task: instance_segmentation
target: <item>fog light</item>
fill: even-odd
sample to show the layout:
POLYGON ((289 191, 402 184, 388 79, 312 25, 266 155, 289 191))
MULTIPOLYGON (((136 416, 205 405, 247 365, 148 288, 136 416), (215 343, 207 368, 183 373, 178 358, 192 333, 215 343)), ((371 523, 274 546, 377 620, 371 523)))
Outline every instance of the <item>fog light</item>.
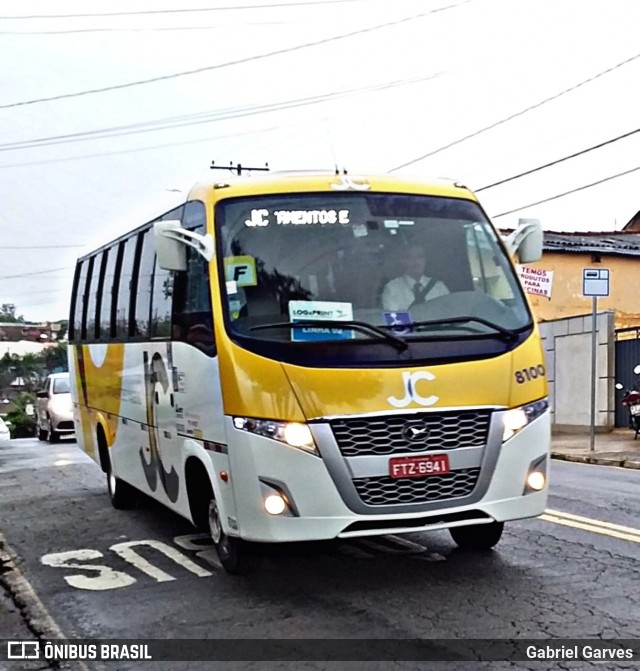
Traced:
POLYGON ((545 488, 546 480, 545 474, 539 471, 534 471, 529 474, 527 478, 527 484, 529 488, 536 491, 540 491, 545 488))
POLYGON ((278 494, 271 494, 265 498, 264 503, 265 509, 269 514, 274 515, 280 515, 285 511, 287 506, 286 502, 282 496, 278 494))

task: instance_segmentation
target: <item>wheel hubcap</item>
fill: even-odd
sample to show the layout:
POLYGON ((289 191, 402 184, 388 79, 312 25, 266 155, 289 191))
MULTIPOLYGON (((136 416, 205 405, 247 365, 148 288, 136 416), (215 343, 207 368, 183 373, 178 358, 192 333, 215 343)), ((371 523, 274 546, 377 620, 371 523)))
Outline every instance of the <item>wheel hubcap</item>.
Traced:
POLYGON ((214 543, 219 544, 222 536, 222 529, 221 527, 218 509, 215 500, 211 500, 209 507, 209 512, 208 516, 210 532, 214 543))

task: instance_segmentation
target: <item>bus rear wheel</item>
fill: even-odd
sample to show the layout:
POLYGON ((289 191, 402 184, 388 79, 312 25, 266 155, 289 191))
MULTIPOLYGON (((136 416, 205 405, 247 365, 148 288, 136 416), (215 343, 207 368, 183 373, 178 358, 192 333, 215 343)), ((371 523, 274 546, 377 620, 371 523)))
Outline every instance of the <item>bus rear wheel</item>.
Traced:
POLYGON ((504 522, 491 522, 493 523, 458 527, 454 527, 449 530, 453 540, 461 549, 468 550, 490 550, 498 543, 502 535, 504 526, 504 522))
POLYGON ((130 509, 135 507, 137 499, 137 490, 124 481, 116 477, 113 473, 110 462, 109 463, 106 474, 109 497, 114 508, 122 510, 130 509))
POLYGON ((257 569, 260 563, 260 557, 253 545, 239 538, 226 535, 222 529, 218 507, 214 497, 212 497, 209 504, 208 516, 209 530, 221 564, 226 572, 235 575, 242 575, 252 572, 257 569))

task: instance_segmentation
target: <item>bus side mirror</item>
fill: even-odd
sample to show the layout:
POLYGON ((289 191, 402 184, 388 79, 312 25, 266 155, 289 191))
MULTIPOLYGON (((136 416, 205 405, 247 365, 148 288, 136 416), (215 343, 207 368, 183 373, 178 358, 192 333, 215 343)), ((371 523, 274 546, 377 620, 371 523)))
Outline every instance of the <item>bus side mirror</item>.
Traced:
POLYGON ((184 229, 178 220, 157 221, 154 225, 154 240, 159 266, 164 269, 175 271, 183 271, 187 270, 186 259, 186 246, 193 248, 209 262, 213 259, 214 252, 213 239, 211 235, 203 235, 184 229))
POLYGON ((520 263, 528 263, 536 261, 542 257, 543 245, 543 233, 540 221, 536 219, 519 219, 518 228, 503 239, 509 253, 517 255, 520 263))

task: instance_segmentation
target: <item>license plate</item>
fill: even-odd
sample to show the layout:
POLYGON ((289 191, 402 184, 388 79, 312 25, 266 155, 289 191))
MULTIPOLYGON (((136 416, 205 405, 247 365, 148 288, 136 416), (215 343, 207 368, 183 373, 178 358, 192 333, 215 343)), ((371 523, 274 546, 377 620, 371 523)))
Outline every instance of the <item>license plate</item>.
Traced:
POLYGON ((449 473, 450 469, 448 455, 444 454, 410 457, 405 457, 391 458, 389 461, 389 473, 391 478, 416 478, 449 473))

